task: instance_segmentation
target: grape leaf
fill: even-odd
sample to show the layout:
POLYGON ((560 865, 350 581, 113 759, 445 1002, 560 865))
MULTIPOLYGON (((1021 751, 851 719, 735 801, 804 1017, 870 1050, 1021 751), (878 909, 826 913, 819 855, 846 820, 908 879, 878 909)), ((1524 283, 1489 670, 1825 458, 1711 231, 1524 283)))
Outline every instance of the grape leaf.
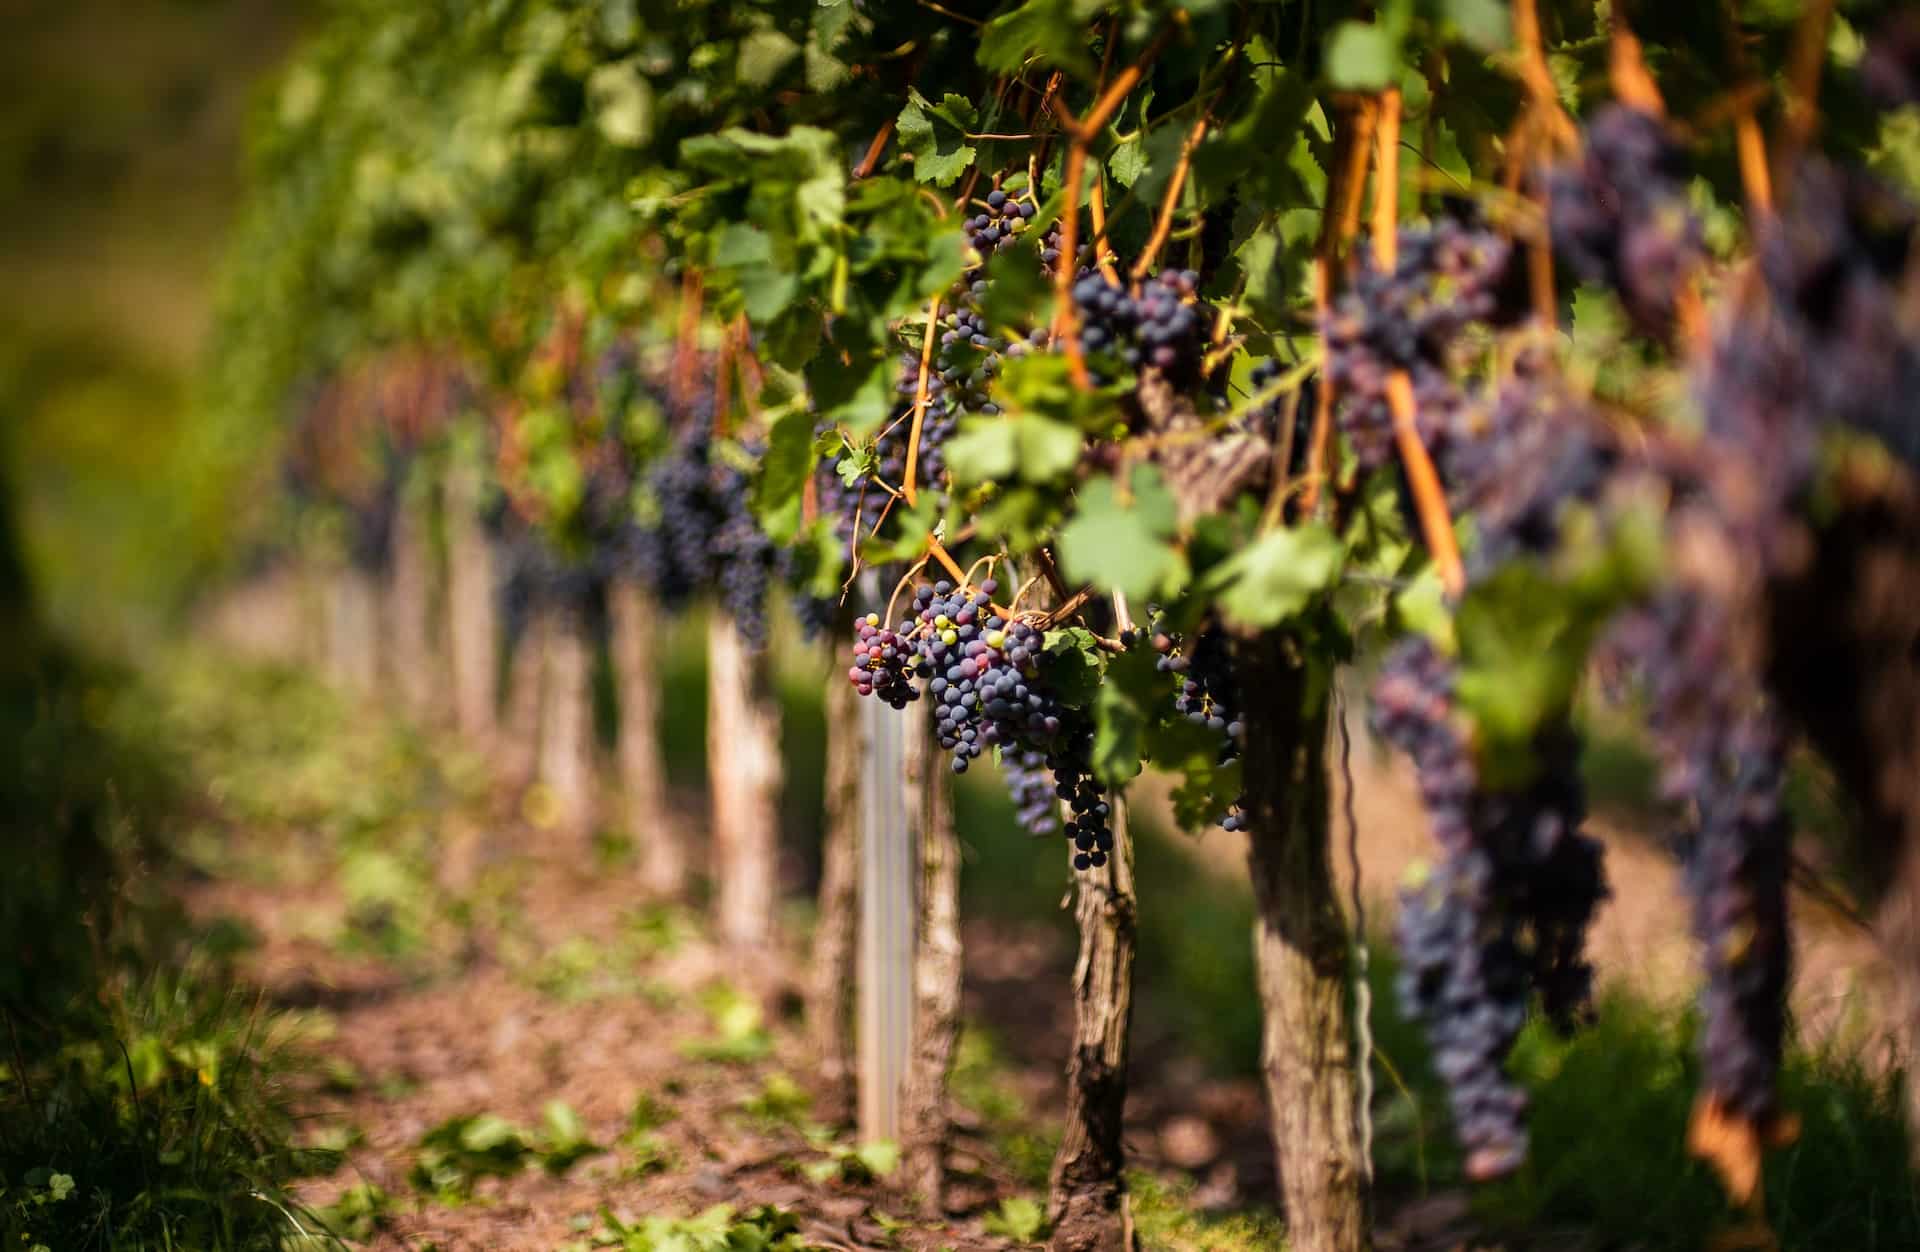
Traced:
POLYGON ((1072 519, 1061 529, 1058 542, 1063 566, 1073 579, 1103 588, 1116 588, 1138 603, 1156 596, 1179 567, 1179 558, 1170 543, 1177 530, 1177 505, 1153 466, 1141 465, 1133 471, 1131 499, 1122 499, 1112 479, 1103 476, 1090 481, 1078 491, 1078 507, 1072 519))
POLYGON ((1225 616, 1235 624, 1256 629, 1269 629, 1302 612, 1316 596, 1333 587, 1342 569, 1344 548, 1340 540, 1322 524, 1315 523, 1269 531, 1210 572, 1205 581, 1225 616))
POLYGON ((896 126, 901 149, 913 156, 914 175, 917 180, 943 186, 955 182, 975 160, 975 148, 964 136, 977 125, 977 112, 969 101, 955 94, 946 95, 939 106, 932 105, 916 90, 910 89, 908 101, 898 116, 896 126))
POLYGON ((1329 38, 1326 54, 1327 79, 1336 87, 1347 90, 1378 91, 1392 84, 1398 73, 1400 62, 1400 50, 1397 43, 1383 26, 1348 19, 1336 27, 1329 38))

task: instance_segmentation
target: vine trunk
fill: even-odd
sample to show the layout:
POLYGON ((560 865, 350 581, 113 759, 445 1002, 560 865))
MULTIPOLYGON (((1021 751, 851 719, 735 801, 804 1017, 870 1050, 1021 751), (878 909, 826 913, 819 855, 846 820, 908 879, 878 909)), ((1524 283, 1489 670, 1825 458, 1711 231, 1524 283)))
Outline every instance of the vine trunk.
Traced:
POLYGON ((912 1047, 904 1100, 907 1186, 920 1197, 923 1215, 937 1219, 943 1213, 945 1152, 949 1133, 948 1082, 958 1036, 962 974, 962 949, 959 925, 959 849, 952 803, 952 774, 941 753, 930 716, 914 708, 906 736, 907 784, 918 842, 919 880, 915 954, 912 1047))
POLYGON ((1349 1007, 1350 940, 1335 891, 1330 849, 1330 805, 1325 756, 1330 690, 1326 676, 1308 667, 1289 637, 1271 633, 1242 642, 1240 653, 1247 713, 1245 787, 1250 869, 1257 905, 1254 941, 1263 1019, 1262 1064, 1290 1246, 1296 1252, 1355 1252, 1368 1246, 1368 1199, 1357 1114, 1355 1058, 1349 1007))
POLYGON ((1076 918, 1080 940, 1073 981, 1075 1028, 1067 1075, 1067 1104, 1062 1139, 1050 1176, 1049 1218, 1054 1252, 1117 1252, 1132 1246, 1131 1216, 1124 1184, 1123 1125, 1137 923, 1132 844, 1124 798, 1115 793, 1112 820, 1114 845, 1105 867, 1076 874, 1076 918))

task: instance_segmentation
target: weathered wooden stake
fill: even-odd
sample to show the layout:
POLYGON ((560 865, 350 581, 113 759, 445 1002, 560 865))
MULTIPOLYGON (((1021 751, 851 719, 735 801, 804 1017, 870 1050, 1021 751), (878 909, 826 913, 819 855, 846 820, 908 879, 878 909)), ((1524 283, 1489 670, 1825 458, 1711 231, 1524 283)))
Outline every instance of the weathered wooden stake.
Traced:
POLYGON ((373 694, 377 683, 380 650, 378 644, 379 596, 375 578, 349 562, 344 562, 335 569, 330 582, 328 600, 328 650, 329 670, 335 682, 360 696, 373 694))
POLYGON ((776 899, 779 799, 782 771, 779 747, 780 714, 768 656, 750 651, 732 620, 717 612, 710 616, 708 634, 709 688, 708 756, 717 920, 720 935, 736 950, 755 950, 770 940, 776 899))
POLYGON ((445 686, 438 668, 442 658, 434 647, 429 625, 429 606, 432 594, 432 558, 421 502, 408 499, 404 492, 396 507, 391 540, 391 559, 383 585, 382 628, 386 643, 384 663, 390 690, 396 693, 407 715, 419 721, 433 721, 434 706, 445 686))
POLYGON ((913 955, 916 939, 916 872, 905 776, 905 742, 912 716, 889 708, 876 699, 860 700, 865 744, 860 798, 858 983, 856 1025, 858 1057, 858 1128, 863 1140, 901 1141, 902 1097, 911 1052, 914 1009, 913 955))
POLYGON ((506 688, 495 757, 502 778, 511 790, 521 795, 537 781, 539 771, 543 690, 546 683, 548 638, 552 632, 551 612, 544 608, 532 609, 507 659, 506 688))
POLYGON ((597 816, 594 716, 592 702, 592 643, 584 604, 567 602, 551 611, 546 641, 547 659, 543 690, 538 774, 553 803, 552 814, 555 831, 567 839, 583 839, 592 833, 597 816))
POLYGON ((962 959, 958 904, 960 856, 952 802, 953 773, 938 742, 931 717, 919 706, 909 706, 905 742, 906 783, 910 818, 918 847, 918 882, 913 973, 912 1055, 907 1079, 905 1121, 906 1183, 919 1198, 923 1216, 937 1219, 944 1211, 945 1152, 950 1129, 948 1085, 959 1029, 962 959))
MULTIPOLYGON (((808 1018, 821 1079, 829 1094, 821 1114, 831 1120, 844 1119, 855 1106, 854 1081, 856 1061, 852 1030, 855 997, 862 767, 866 749, 860 697, 838 662, 841 649, 832 650, 825 704, 827 734, 824 797, 825 820, 816 928, 813 941, 808 1018)), ((834 641, 845 638, 851 631, 835 631, 834 641)))
POLYGON ((460 733, 481 752, 491 752, 498 725, 501 631, 493 547, 480 521, 482 482, 478 468, 457 458, 447 480, 445 503, 448 555, 446 599, 446 643, 452 671, 454 712, 460 733))
POLYGON ((608 612, 619 719, 618 762, 627 831, 639 841, 641 886, 651 894, 674 897, 684 892, 691 863, 685 830, 670 802, 660 742, 657 656, 662 625, 655 603, 634 579, 616 577, 608 588, 608 612))
POLYGON ((1263 1068, 1290 1248, 1298 1252, 1355 1252, 1369 1245, 1368 1204, 1356 1103, 1356 1075, 1349 1000, 1350 939, 1336 894, 1330 854, 1330 809, 1325 757, 1331 675, 1310 669, 1287 637, 1270 633, 1242 643, 1238 653, 1247 708, 1245 789, 1249 832, 1249 863, 1258 909, 1254 940, 1263 1017, 1263 1068))
POLYGON ((1114 847, 1105 867, 1074 874, 1080 947, 1074 973, 1075 1030, 1067 1077, 1067 1107, 1062 1139, 1051 1170, 1049 1212, 1054 1252, 1121 1252, 1131 1245, 1131 1224, 1124 1180, 1123 1131, 1137 918, 1132 845, 1124 796, 1116 791, 1112 804, 1114 847))

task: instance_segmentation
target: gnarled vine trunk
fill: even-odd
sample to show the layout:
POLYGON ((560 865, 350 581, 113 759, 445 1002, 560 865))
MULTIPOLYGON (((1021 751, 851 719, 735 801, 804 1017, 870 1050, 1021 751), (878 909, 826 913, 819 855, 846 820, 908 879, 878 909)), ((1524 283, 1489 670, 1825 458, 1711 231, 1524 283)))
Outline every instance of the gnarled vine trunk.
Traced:
POLYGON ((640 855, 639 878, 644 889, 655 895, 674 896, 683 893, 691 861, 684 828, 671 807, 659 735, 657 652, 662 624, 652 598, 631 578, 615 578, 608 590, 609 627, 619 715, 618 762, 626 829, 636 840, 640 855))
POLYGON ((548 622, 546 674, 543 685, 538 777, 550 796, 553 828, 563 837, 579 841, 592 833, 597 817, 594 716, 592 694, 592 640, 584 604, 569 602, 554 610, 548 622))
MULTIPOLYGON (((825 701, 827 739, 824 796, 825 821, 818 900, 818 914, 811 956, 809 1023, 821 1082, 828 1092, 822 1114, 835 1122, 848 1116, 854 1106, 855 1046, 852 1028, 858 919, 858 876, 861 766, 866 750, 860 696, 836 664, 831 669, 825 701)), ((850 632, 836 631, 835 640, 850 632)))
POLYGON ((1357 1116, 1355 1056, 1349 998, 1350 940, 1336 894, 1330 851, 1329 786, 1324 763, 1330 692, 1328 675, 1311 670, 1285 636, 1270 633, 1241 643, 1238 652, 1246 708, 1245 787, 1250 869, 1257 905, 1254 942, 1263 1019, 1263 1070, 1290 1246, 1296 1252, 1353 1252, 1369 1244, 1367 1177, 1357 1116))
POLYGON ((944 1212, 945 1154, 950 1129, 948 1082, 958 1036, 962 971, 962 949, 959 925, 959 849, 952 802, 952 772, 940 749, 931 717, 911 705, 906 736, 906 785, 918 851, 919 871, 915 952, 912 1046, 904 1103, 906 1186, 919 1197, 923 1216, 937 1218, 944 1212))
MULTIPOLYGON (((1894 1013, 1906 1048, 1920 1047, 1920 597, 1920 484, 1903 473, 1845 501, 1848 507, 1820 530, 1810 561, 1769 588, 1770 678, 1783 703, 1801 721, 1860 807, 1856 865, 1869 889, 1875 935, 1892 976, 1894 1013)), ((1920 1162, 1920 1066, 1907 1066, 1908 1120, 1916 1162, 1920 1162)))
POLYGON ((710 616, 708 632, 709 693, 708 761, 718 933, 736 950, 756 950, 770 939, 776 896, 779 792, 783 774, 779 748, 780 714, 768 656, 751 651, 728 616, 717 612, 710 616))
POLYGON ((1080 939, 1073 981, 1075 1032, 1067 1075, 1067 1106, 1062 1138, 1050 1175, 1049 1218, 1054 1252, 1121 1252, 1131 1245, 1131 1223, 1124 1181, 1123 1132, 1137 919, 1132 844, 1124 798, 1115 792, 1112 819, 1114 847, 1104 867, 1075 874, 1076 916, 1080 939))
POLYGON ((480 521, 482 487, 480 474, 476 466, 456 464, 447 478, 445 501, 447 560, 445 639, 451 670, 454 713, 459 733, 483 752, 491 752, 498 723, 501 631, 493 547, 480 521))

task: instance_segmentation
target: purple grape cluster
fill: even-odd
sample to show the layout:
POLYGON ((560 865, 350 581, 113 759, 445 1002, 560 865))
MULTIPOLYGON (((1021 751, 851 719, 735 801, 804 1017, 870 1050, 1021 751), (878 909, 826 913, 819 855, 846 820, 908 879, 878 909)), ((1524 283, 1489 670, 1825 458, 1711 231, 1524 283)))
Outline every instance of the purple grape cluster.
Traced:
POLYGON ((1567 507, 1595 504, 1622 470, 1622 459, 1601 421, 1537 355, 1523 356, 1501 387, 1488 414, 1465 414, 1444 446, 1442 468, 1457 508, 1476 517, 1479 542, 1471 557, 1470 575, 1476 579, 1515 557, 1549 558, 1558 550, 1567 507))
POLYGON ((1764 388, 1775 388, 1769 407, 1777 411, 1789 396, 1798 411, 1796 426, 1809 434, 1826 422, 1842 422, 1875 435, 1910 464, 1920 464, 1920 424, 1913 421, 1912 401, 1920 386, 1920 338, 1912 329, 1909 292, 1903 283, 1920 219, 1912 205, 1874 175, 1807 158, 1796 165, 1783 214, 1763 232, 1758 253, 1770 296, 1771 327, 1729 326, 1716 348, 1724 357, 1715 372, 1746 374, 1744 389, 1710 400, 1709 419, 1735 439, 1745 437, 1752 422, 1740 402, 1748 398, 1765 401, 1764 388))
POLYGON ((1729 653, 1733 631, 1723 603, 1689 587, 1675 587, 1616 620, 1604 649, 1622 672, 1638 678, 1644 687, 1650 729, 1660 750, 1662 795, 1670 802, 1693 813, 1678 839, 1707 979, 1702 998, 1704 1029, 1700 1043, 1706 1087, 1726 1108, 1763 1125, 1776 1109, 1775 1083, 1783 1046, 1784 1005, 1791 960, 1786 917, 1791 825, 1783 803, 1787 743, 1781 724, 1729 653))
POLYGON ((1006 192, 997 188, 985 196, 984 208, 966 221, 967 242, 983 258, 1011 247, 1016 238, 1027 229, 1036 212, 1036 205, 1030 201, 1010 198, 1006 192))
POLYGON ((920 696, 911 684, 919 679, 932 699, 936 733, 955 773, 963 773, 990 748, 996 748, 1023 825, 1038 836, 1059 833, 1061 805, 1069 814, 1065 833, 1076 843, 1075 865, 1082 870, 1103 864, 1112 846, 1110 802, 1090 769, 1092 733, 1085 716, 1063 704, 1044 678, 1044 637, 1036 625, 1002 615, 991 602, 998 585, 990 578, 972 590, 945 580, 916 589, 912 615, 890 630, 871 614, 857 625, 854 663, 848 676, 862 695, 877 695, 898 709, 920 696))
POLYGON ((1426 226, 1404 226, 1397 235, 1397 260, 1391 272, 1381 270, 1367 253, 1357 277, 1326 314, 1327 377, 1336 390, 1340 428, 1349 439, 1362 472, 1370 472, 1395 459, 1393 424, 1387 393, 1388 379, 1395 371, 1407 371, 1414 393, 1419 434, 1430 448, 1443 441, 1459 417, 1464 399, 1454 379, 1453 349, 1463 332, 1472 325, 1509 325, 1524 314, 1523 270, 1509 241, 1490 229, 1447 215, 1426 226))
POLYGON ((855 628, 854 663, 848 672, 850 680, 862 696, 877 696, 894 709, 901 709, 921 695, 911 681, 922 669, 914 645, 900 633, 883 626, 878 614, 869 614, 857 621, 855 628))
MULTIPOLYGON (((1186 637, 1170 634, 1156 626, 1151 642, 1157 653, 1156 670, 1172 676, 1176 684, 1172 710, 1190 723, 1220 736, 1219 762, 1223 764, 1238 759, 1243 749, 1245 729, 1237 680, 1232 667, 1231 644, 1225 632, 1213 625, 1186 637)), ((1244 798, 1237 798, 1217 823, 1230 833, 1245 829, 1244 798)))
MULTIPOLYGON (((697 594, 710 591, 751 648, 764 648, 768 637, 767 599, 771 588, 790 575, 792 554, 766 536, 750 507, 750 476, 734 459, 718 456, 707 426, 696 411, 670 450, 654 462, 646 478, 653 507, 650 521, 637 526, 624 554, 658 600, 673 609, 697 594)), ((760 453, 756 444, 743 448, 749 461, 760 453)))
POLYGON ((1398 932, 1403 962, 1398 989, 1405 1010, 1425 1023, 1453 1109, 1456 1131, 1468 1152, 1468 1174, 1479 1180, 1510 1173, 1525 1158, 1524 1097, 1503 1069, 1536 990, 1550 1019, 1565 1029, 1588 1003, 1592 974, 1584 955, 1584 937, 1606 892, 1598 843, 1580 833, 1584 804, 1577 767, 1577 739, 1564 724, 1542 729, 1533 745, 1538 764, 1529 782, 1513 787, 1484 786, 1468 737, 1456 717, 1454 665, 1421 636, 1399 644, 1388 657, 1372 693, 1375 731, 1412 758, 1440 860, 1425 880, 1404 894, 1398 932))
POLYGON ((1660 118, 1626 105, 1610 104, 1597 111, 1586 127, 1580 156, 1552 170, 1548 177, 1549 222, 1555 255, 1564 258, 1581 278, 1611 287, 1642 332, 1662 338, 1670 332, 1682 286, 1704 256, 1700 226, 1688 205, 1687 188, 1689 173, 1686 155, 1660 118))
POLYGON ((1705 1085, 1724 1106, 1757 1125, 1767 1125, 1777 1112, 1776 1087, 1785 1028, 1785 997, 1791 970, 1787 909, 1791 830, 1782 795, 1787 742, 1776 720, 1764 709, 1750 710, 1729 727, 1728 741, 1698 794, 1698 824, 1687 861, 1687 885, 1693 900, 1693 925, 1702 949, 1707 978, 1702 997, 1704 1028, 1700 1043, 1705 1085))
POLYGON ((1892 14, 1876 29, 1859 64, 1859 73, 1868 97, 1881 108, 1892 109, 1920 103, 1920 13, 1907 10, 1892 14))
POLYGON ((1158 368, 1175 386, 1188 387, 1199 380, 1212 328, 1202 305, 1195 302, 1199 276, 1191 270, 1166 271, 1145 282, 1137 298, 1095 271, 1082 274, 1071 290, 1081 321, 1080 343, 1087 352, 1112 352, 1131 368, 1158 368))

